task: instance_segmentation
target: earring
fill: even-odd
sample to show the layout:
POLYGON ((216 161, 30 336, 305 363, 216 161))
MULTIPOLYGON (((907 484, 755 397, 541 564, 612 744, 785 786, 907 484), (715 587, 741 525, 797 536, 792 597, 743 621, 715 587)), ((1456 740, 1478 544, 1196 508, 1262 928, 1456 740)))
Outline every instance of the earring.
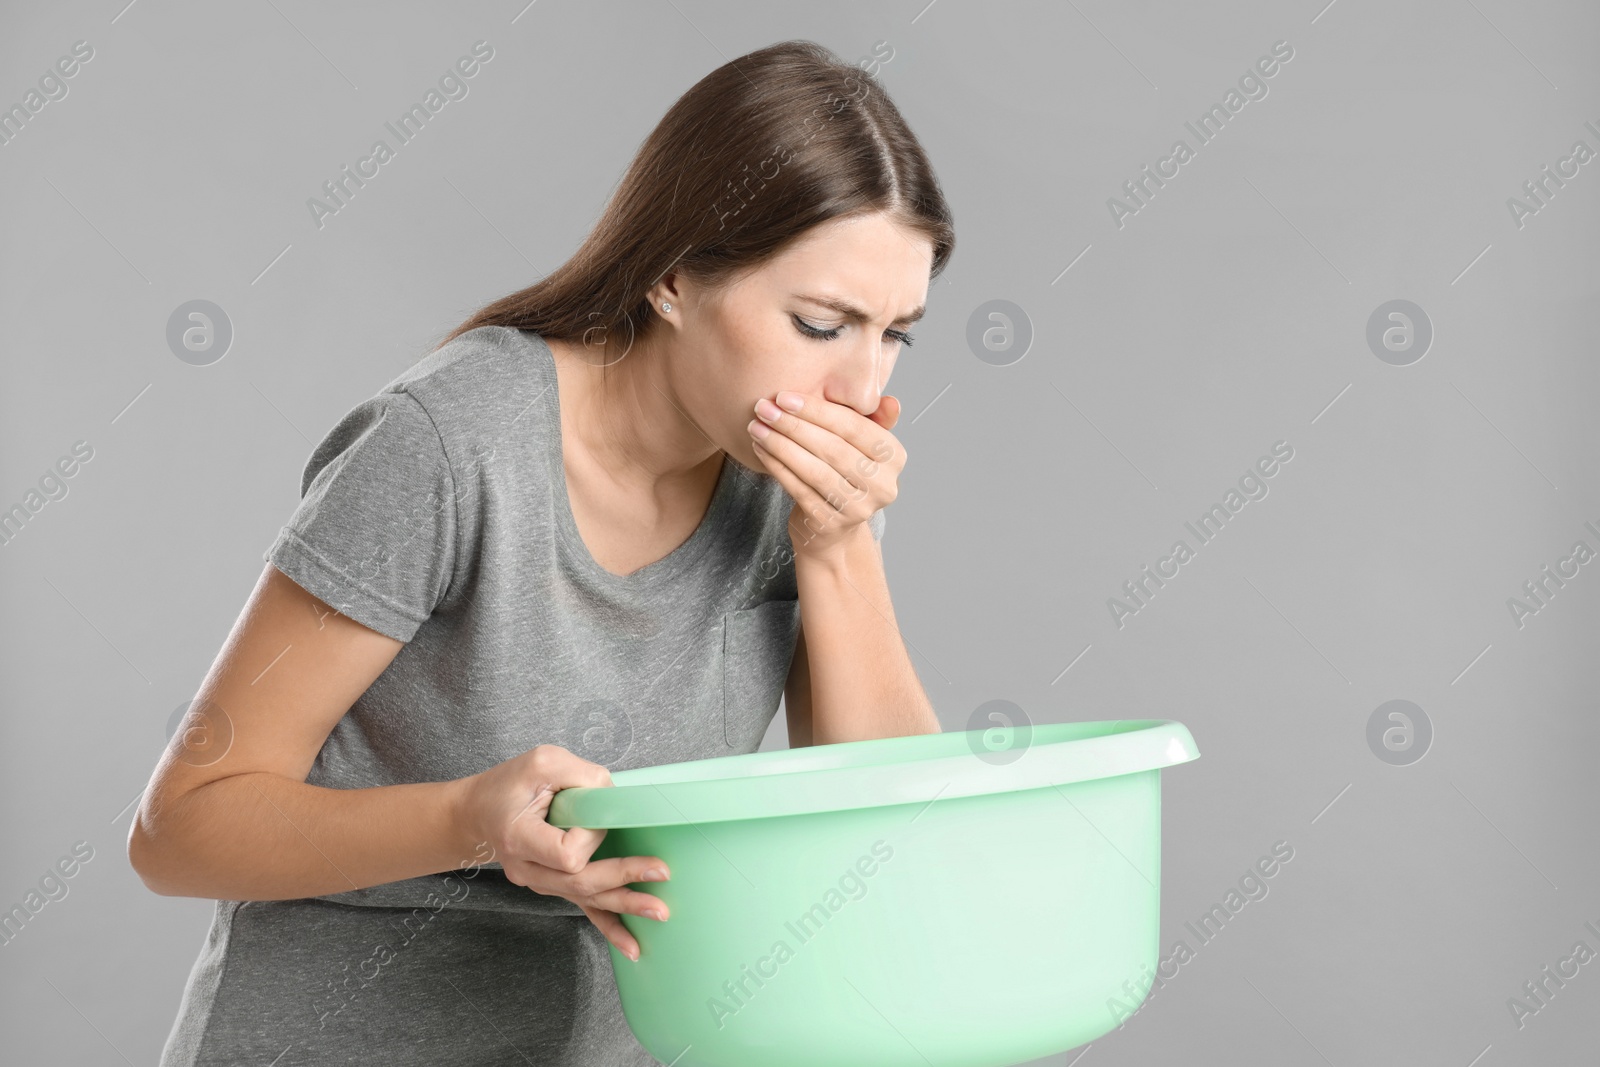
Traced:
POLYGON ((661 306, 664 313, 665 312, 670 312, 672 309, 672 305, 668 302, 663 302, 661 306))

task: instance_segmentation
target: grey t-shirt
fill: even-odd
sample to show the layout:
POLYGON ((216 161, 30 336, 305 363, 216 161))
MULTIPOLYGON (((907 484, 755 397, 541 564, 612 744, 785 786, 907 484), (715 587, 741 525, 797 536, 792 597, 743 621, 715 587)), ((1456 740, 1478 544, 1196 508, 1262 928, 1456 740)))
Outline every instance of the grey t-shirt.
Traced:
MULTIPOLYGON (((799 605, 787 519, 791 503, 779 482, 726 457, 707 514, 688 539, 661 559, 622 577, 599 567, 577 532, 565 486, 556 371, 550 347, 533 332, 489 325, 468 332, 424 358, 341 419, 314 450, 303 472, 301 502, 264 557, 338 612, 407 644, 332 729, 306 780, 313 785, 354 788, 464 778, 546 742, 616 770, 756 751, 779 705, 799 629, 799 605)), ((275 901, 219 901, 161 1060, 162 1067, 242 1063, 432 1065, 449 1060, 545 1067, 657 1064, 626 1028, 604 937, 574 903, 514 885, 485 854, 462 857, 458 870, 317 897, 275 901)), ((881 539, 885 514, 870 521, 881 539)))

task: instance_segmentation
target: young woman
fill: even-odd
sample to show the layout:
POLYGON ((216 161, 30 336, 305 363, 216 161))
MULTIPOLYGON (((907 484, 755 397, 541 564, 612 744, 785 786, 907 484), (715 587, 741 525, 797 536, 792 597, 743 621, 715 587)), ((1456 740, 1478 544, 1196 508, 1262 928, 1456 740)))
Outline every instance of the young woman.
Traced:
POLYGON ((554 829, 544 818, 557 789, 611 784, 611 770, 755 751, 783 696, 792 746, 939 731, 896 628, 877 542, 906 457, 892 431, 900 405, 882 389, 954 244, 951 217, 925 155, 881 85, 818 45, 796 40, 761 49, 718 68, 679 99, 644 143, 594 230, 570 261, 541 282, 486 306, 380 393, 352 409, 315 449, 303 473, 301 503, 272 546, 262 576, 144 795, 128 841, 131 861, 153 892, 217 899, 216 911, 166 1047, 162 1065, 335 1063, 652 1065, 622 1017, 606 942, 638 961, 621 913, 670 922, 663 900, 630 887, 672 876, 658 856, 589 860, 605 831, 554 829))

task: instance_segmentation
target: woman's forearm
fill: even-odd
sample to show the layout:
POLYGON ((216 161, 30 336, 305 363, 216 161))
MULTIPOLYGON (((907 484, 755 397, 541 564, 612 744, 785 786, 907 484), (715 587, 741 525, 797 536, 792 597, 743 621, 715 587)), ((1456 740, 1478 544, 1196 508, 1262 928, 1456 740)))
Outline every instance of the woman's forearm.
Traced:
POLYGON ((130 858, 148 887, 159 894, 231 900, 293 899, 346 891, 487 862, 487 848, 467 841, 458 813, 465 780, 338 790, 309 784, 268 772, 249 772, 214 780, 172 799, 150 798, 138 808, 130 842, 130 858))
POLYGON ((941 732, 940 722, 912 666, 895 619, 879 547, 866 523, 862 523, 842 559, 826 562, 796 555, 796 573, 809 669, 811 708, 811 744, 820 745, 875 738, 941 732))

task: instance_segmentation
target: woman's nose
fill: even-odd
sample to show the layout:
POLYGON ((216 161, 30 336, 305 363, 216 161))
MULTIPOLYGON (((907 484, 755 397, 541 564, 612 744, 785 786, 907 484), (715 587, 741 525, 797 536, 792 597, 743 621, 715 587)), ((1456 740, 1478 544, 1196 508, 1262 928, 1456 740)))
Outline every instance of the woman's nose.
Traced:
POLYGON ((881 399, 887 371, 887 364, 880 351, 874 351, 864 358, 854 360, 830 380, 830 389, 837 392, 825 391, 824 395, 832 401, 850 406, 865 416, 877 410, 881 399))
POLYGON ((869 415, 876 410, 880 402, 882 391, 878 383, 870 380, 853 382, 837 388, 825 389, 824 396, 831 401, 849 406, 864 415, 869 415))

